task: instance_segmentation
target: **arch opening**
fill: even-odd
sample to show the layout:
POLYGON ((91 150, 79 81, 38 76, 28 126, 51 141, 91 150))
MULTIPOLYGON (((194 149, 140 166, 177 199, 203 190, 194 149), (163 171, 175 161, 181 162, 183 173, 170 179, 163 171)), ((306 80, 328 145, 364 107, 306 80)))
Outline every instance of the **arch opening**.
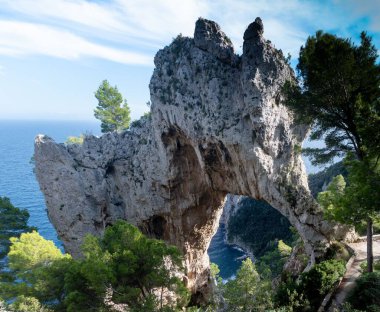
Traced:
MULTIPOLYGON (((295 244, 297 237, 288 220, 283 216, 274 208, 264 201, 256 200, 250 197, 227 194, 218 228, 210 243, 208 253, 211 263, 216 263, 220 270, 220 275, 224 281, 234 278, 243 260, 249 257, 255 262, 264 255, 276 250, 280 240, 286 244, 291 246, 295 244)), ((277 266, 281 266, 283 261, 278 261, 282 263, 268 264, 272 266, 273 276, 279 272, 277 266)))

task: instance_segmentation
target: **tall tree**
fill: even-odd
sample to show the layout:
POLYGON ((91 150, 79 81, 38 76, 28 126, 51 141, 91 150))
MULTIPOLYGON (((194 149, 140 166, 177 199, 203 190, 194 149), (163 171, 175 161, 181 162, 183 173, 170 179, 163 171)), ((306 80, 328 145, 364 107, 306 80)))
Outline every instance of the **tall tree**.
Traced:
MULTIPOLYGON (((301 47, 298 67, 298 84, 287 83, 284 88, 286 97, 286 105, 294 111, 296 119, 302 123, 311 125, 310 139, 315 140, 323 139, 326 147, 320 148, 309 148, 304 150, 305 155, 311 156, 313 164, 322 164, 332 161, 337 155, 341 157, 351 152, 359 162, 372 163, 374 158, 376 163, 380 156, 380 103, 380 65, 376 63, 377 57, 377 50, 365 32, 361 34, 361 45, 355 45, 351 40, 318 31, 316 35, 308 38, 305 46, 301 47)), ((372 245, 372 220, 368 214, 367 241, 372 245)), ((368 259, 372 259, 372 255, 368 254, 368 259)), ((372 249, 369 245, 368 252, 370 253, 372 249)))
MULTIPOLYGON (((342 175, 336 176, 328 186, 326 191, 319 193, 317 200, 323 208, 326 217, 342 223, 349 224, 355 226, 363 222, 367 222, 367 230, 372 236, 372 222, 380 220, 380 213, 378 208, 380 204, 380 166, 374 167, 373 163, 368 164, 365 160, 361 162, 353 159, 345 160, 345 164, 349 171, 348 180, 349 184, 347 186, 345 180, 342 175)), ((367 240, 367 248, 368 252, 367 259, 367 265, 368 271, 372 271, 373 256, 371 240, 367 240)))
POLYGON ((271 295, 271 284, 270 280, 261 280, 255 266, 249 257, 247 259, 243 261, 241 266, 238 271, 235 279, 228 282, 224 287, 224 297, 227 303, 229 311, 269 311, 273 306, 271 295))
POLYGON ((94 112, 95 117, 101 121, 101 130, 103 133, 107 132, 116 131, 120 131, 128 128, 131 120, 130 115, 130 110, 126 100, 123 97, 116 87, 112 87, 107 80, 104 80, 99 87, 95 94, 96 99, 98 100, 98 104, 94 112))
POLYGON ((326 147, 322 148, 308 148, 303 151, 311 157, 314 164, 323 164, 333 160, 337 156, 343 156, 350 151, 354 152, 358 159, 362 160, 370 154, 377 157, 380 153, 380 132, 375 130, 380 129, 380 66, 376 63, 377 51, 370 38, 363 32, 361 36, 361 44, 357 46, 347 39, 339 38, 333 35, 318 31, 316 35, 308 38, 305 46, 301 47, 299 61, 297 68, 299 84, 287 83, 285 88, 287 99, 286 104, 293 110, 298 121, 312 125, 310 139, 315 140, 324 139, 326 147))

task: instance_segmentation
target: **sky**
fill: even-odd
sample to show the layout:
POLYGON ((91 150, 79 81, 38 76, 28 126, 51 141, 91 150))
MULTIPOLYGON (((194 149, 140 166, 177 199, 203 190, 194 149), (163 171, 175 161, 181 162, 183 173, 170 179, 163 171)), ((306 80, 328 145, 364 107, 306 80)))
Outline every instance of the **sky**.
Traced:
POLYGON ((243 31, 259 15, 264 22, 264 37, 272 42, 279 49, 292 55, 292 66, 297 63, 299 49, 308 36, 320 29, 357 42, 361 31, 366 30, 373 38, 373 43, 380 48, 380 0, 267 0, 92 0, 0 0, 0 119, 75 120, 94 120, 93 111, 97 103, 94 93, 104 78, 116 86, 127 100, 131 110, 132 119, 137 119, 149 109, 146 104, 149 100, 149 81, 154 68, 153 59, 156 52, 168 44, 179 34, 192 37, 197 17, 203 17, 216 21, 233 42, 237 53, 241 53, 243 31))

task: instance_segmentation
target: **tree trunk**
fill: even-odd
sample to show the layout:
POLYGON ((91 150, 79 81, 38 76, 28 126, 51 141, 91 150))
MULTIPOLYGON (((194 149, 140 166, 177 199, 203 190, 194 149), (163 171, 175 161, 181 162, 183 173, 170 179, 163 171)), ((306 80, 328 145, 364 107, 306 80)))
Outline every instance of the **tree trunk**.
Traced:
POLYGON ((370 217, 367 221, 367 272, 373 272, 373 222, 371 218, 370 217))

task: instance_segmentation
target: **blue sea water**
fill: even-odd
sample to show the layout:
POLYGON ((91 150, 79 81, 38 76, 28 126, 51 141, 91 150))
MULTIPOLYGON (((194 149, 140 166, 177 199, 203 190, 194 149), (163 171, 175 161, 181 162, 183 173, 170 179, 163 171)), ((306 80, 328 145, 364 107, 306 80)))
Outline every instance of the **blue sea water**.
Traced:
POLYGON ((77 122, 55 121, 22 121, 0 120, 0 196, 4 196, 9 197, 14 205, 20 208, 24 208, 28 210, 30 214, 29 224, 37 227, 41 235, 47 239, 53 240, 60 248, 62 244, 57 237, 56 233, 47 216, 45 202, 34 174, 31 159, 33 155, 34 147, 34 139, 37 134, 47 134, 58 142, 65 142, 68 136, 79 136, 81 133, 90 132, 96 135, 99 131, 99 125, 94 122, 77 122))
POLYGON ((243 260, 247 258, 246 253, 240 248, 236 246, 232 246, 225 243, 225 229, 224 224, 220 224, 220 225, 210 244, 208 251, 210 262, 216 263, 220 270, 220 275, 224 281, 233 278, 240 267, 243 260))
MULTIPOLYGON (((69 136, 78 136, 82 133, 90 132, 95 135, 100 134, 100 128, 99 124, 95 122, 61 121, 18 121, 0 120, 0 196, 4 196, 9 197, 14 205, 20 208, 24 208, 28 210, 30 214, 29 224, 37 227, 41 235, 47 239, 54 241, 56 245, 62 248, 62 244, 57 237, 55 230, 49 220, 46 212, 46 208, 43 195, 40 190, 33 171, 33 164, 31 163, 34 147, 34 139, 37 134, 45 134, 51 137, 57 142, 64 143, 69 136)), ((236 248, 225 244, 223 239, 224 235, 224 228, 220 227, 213 239, 208 251, 211 261, 218 264, 221 272, 220 274, 223 279, 231 278, 236 272, 245 256, 244 252, 236 248)))

